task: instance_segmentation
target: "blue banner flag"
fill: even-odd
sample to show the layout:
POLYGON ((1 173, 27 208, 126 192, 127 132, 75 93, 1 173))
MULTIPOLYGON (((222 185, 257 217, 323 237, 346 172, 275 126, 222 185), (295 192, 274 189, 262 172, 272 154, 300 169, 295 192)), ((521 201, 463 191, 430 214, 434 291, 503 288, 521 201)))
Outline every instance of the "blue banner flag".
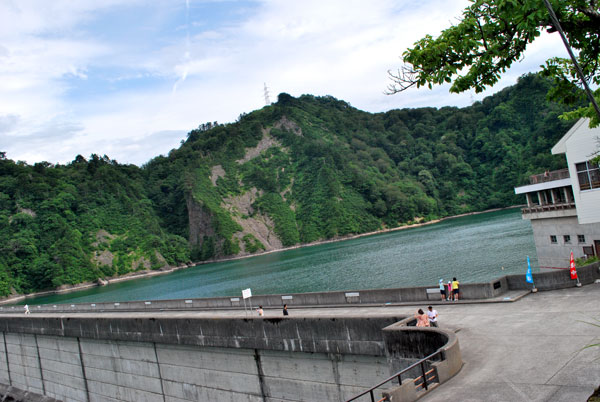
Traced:
POLYGON ((531 283, 533 283, 532 271, 531 268, 529 256, 527 256, 527 263, 528 267, 526 275, 526 282, 531 283))

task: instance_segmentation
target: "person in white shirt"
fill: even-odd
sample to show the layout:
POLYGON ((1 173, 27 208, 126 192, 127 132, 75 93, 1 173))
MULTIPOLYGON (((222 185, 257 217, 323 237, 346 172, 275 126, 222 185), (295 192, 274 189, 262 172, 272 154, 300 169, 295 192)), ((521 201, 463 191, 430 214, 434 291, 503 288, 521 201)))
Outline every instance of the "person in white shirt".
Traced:
POLYGON ((430 326, 433 327, 438 327, 437 321, 438 313, 436 310, 434 310, 432 306, 428 306, 427 317, 428 315, 430 326))

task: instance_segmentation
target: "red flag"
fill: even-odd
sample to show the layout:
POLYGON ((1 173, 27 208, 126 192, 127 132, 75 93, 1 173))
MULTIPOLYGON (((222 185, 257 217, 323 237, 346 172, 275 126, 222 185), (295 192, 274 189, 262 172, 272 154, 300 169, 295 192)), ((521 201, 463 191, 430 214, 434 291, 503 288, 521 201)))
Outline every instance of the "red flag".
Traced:
POLYGON ((570 277, 572 280, 578 278, 574 260, 573 252, 571 250, 570 259, 570 277))

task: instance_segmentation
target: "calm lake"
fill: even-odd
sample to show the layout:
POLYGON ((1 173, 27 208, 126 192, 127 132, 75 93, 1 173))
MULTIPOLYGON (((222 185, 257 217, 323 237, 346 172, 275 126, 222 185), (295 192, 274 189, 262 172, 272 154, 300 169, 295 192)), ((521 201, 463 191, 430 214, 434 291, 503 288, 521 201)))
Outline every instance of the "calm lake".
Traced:
POLYGON ((201 265, 162 276, 134 280, 67 294, 42 297, 26 300, 30 304, 147 300, 225 296, 240 296, 242 289, 251 288, 254 295, 323 291, 418 286, 436 286, 440 277, 447 281, 455 276, 463 283, 482 282, 507 274, 525 274, 527 268, 526 257, 530 256, 533 270, 537 272, 537 260, 530 221, 521 219, 520 208, 450 219, 436 224, 349 240, 278 252, 239 260, 201 265))

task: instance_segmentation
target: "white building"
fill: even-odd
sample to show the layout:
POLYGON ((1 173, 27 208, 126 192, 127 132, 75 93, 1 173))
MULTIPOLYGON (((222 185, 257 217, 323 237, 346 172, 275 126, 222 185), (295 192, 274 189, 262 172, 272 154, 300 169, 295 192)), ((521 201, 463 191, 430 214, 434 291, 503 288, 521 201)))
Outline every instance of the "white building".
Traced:
POLYGON ((600 254, 600 170, 598 165, 592 165, 590 161, 600 148, 600 127, 589 129, 589 119, 580 119, 561 139, 552 149, 552 154, 566 154, 568 169, 531 176, 529 185, 515 188, 515 194, 526 194, 527 207, 522 210, 522 218, 531 220, 539 265, 542 270, 557 269, 568 269, 569 265, 570 252, 573 251, 575 258, 600 254))

